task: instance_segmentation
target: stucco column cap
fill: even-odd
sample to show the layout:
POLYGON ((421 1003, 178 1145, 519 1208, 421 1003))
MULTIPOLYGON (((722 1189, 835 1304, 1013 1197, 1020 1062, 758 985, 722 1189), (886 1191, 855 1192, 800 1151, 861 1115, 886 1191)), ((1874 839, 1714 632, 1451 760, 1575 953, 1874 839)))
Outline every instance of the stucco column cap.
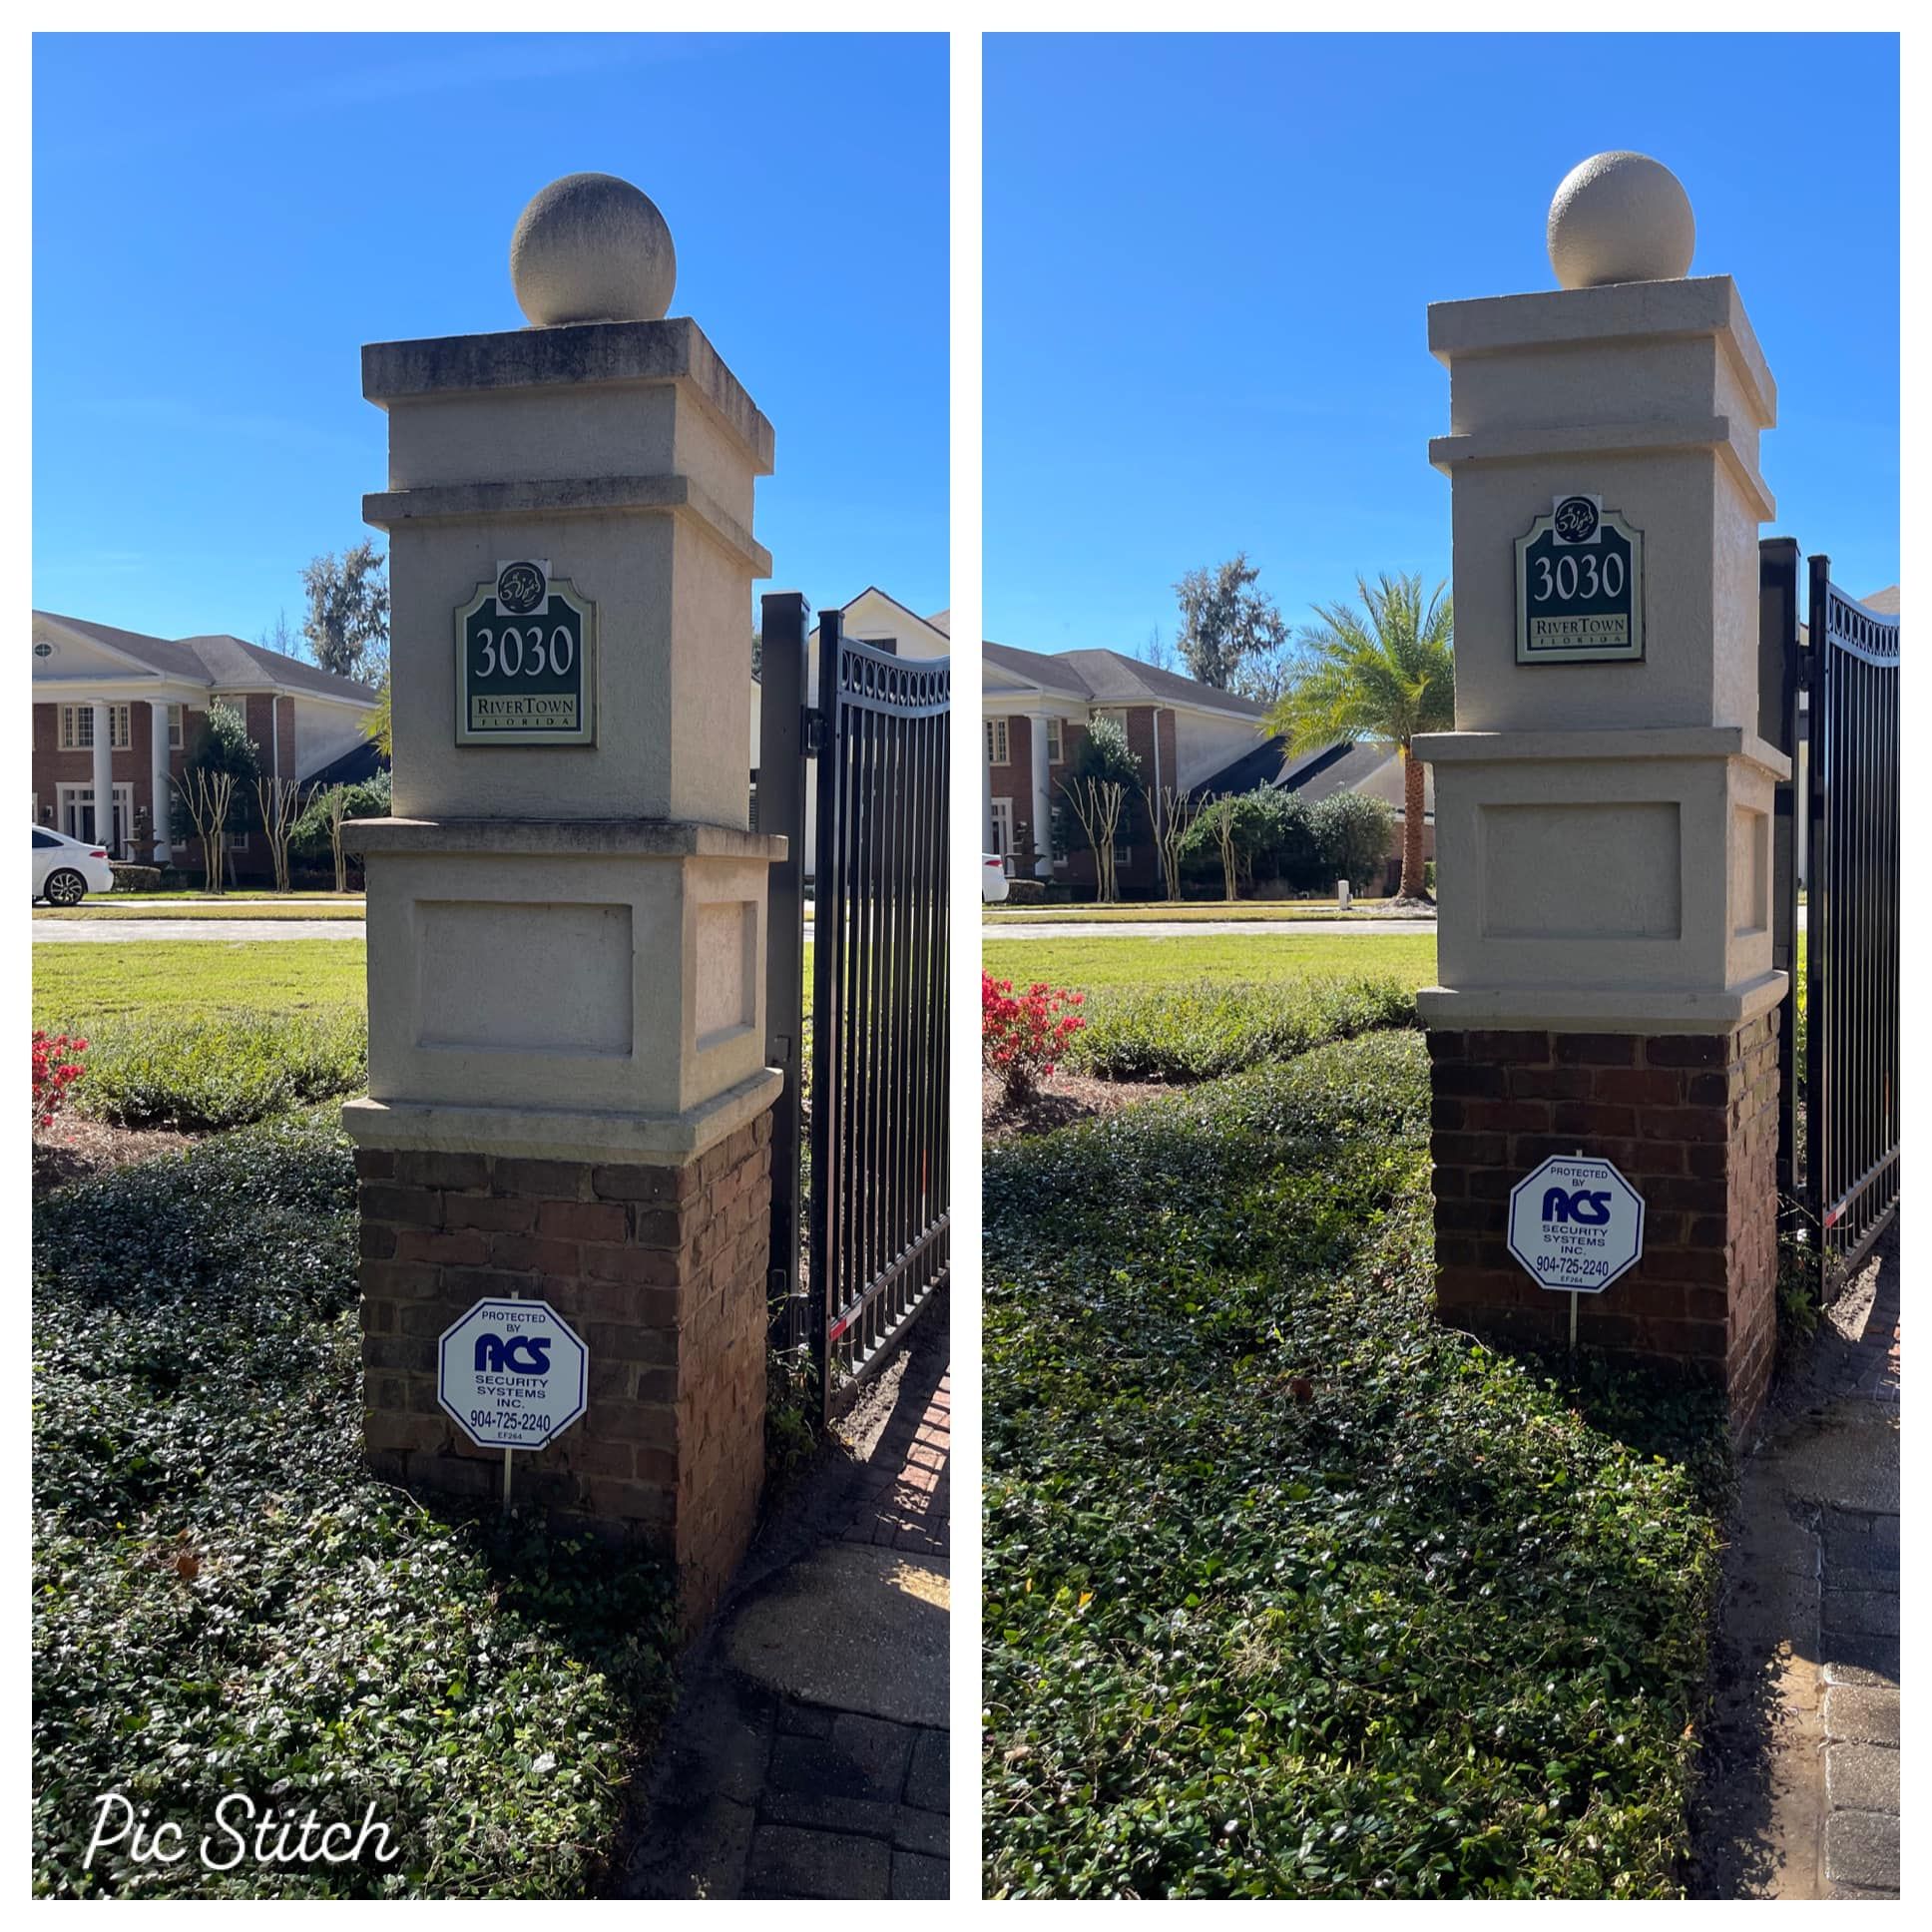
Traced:
POLYGON ((562 1160, 611 1165, 687 1166, 772 1106, 784 1084, 778 1068, 765 1068, 718 1095, 676 1116, 528 1107, 470 1106, 440 1102, 382 1101, 365 1096, 345 1103, 340 1114, 342 1129, 356 1146, 377 1149, 483 1153, 501 1158, 562 1160))
POLYGON ((344 849, 362 855, 374 853, 533 855, 566 858, 653 858, 710 857, 779 861, 787 854, 785 837, 693 821, 633 818, 533 820, 462 818, 432 820, 388 817, 344 822, 344 849))
POLYGON ((673 317, 654 321, 591 322, 498 332, 365 344, 362 350, 363 395, 378 406, 460 393, 599 384, 683 383, 733 436, 750 458, 754 475, 772 474, 774 441, 772 427, 691 317, 673 317))
POLYGON ((1429 304, 1427 317, 1428 347, 1448 367, 1459 357, 1497 355, 1514 351, 1612 341, 1715 336, 1723 343, 1738 378, 1764 429, 1776 426, 1777 390, 1731 276, 1720 275, 1533 292, 1429 304))
POLYGON ((1600 760, 1628 763, 1668 759, 1743 759, 1781 782, 1791 775, 1791 759, 1742 726, 1726 725, 1575 730, 1533 729, 1423 733, 1413 739, 1414 754, 1427 764, 1491 762, 1600 760))

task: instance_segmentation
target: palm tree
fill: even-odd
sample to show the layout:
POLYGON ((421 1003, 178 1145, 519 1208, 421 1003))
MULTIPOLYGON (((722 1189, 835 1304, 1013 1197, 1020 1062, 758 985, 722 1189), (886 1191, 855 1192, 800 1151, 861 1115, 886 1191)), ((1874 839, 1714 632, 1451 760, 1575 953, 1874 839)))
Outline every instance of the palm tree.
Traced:
POLYGON ((1423 845, 1424 773, 1411 748, 1417 733, 1454 728, 1453 605, 1440 584, 1424 608, 1421 576, 1382 574, 1374 588, 1356 578, 1363 610, 1344 604, 1314 607, 1319 623, 1304 628, 1298 637, 1299 657, 1289 670, 1283 695, 1268 715, 1268 727, 1283 737, 1292 753, 1305 753, 1342 738, 1393 742, 1405 766, 1401 897, 1425 899, 1423 845))

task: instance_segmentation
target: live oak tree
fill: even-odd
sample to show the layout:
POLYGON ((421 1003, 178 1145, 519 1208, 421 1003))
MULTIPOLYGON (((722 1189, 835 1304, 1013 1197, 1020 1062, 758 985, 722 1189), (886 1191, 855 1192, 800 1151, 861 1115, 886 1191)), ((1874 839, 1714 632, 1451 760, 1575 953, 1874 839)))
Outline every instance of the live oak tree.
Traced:
POLYGON ((1127 810, 1131 788, 1139 782, 1140 762, 1129 749, 1125 727, 1114 718, 1095 718, 1084 732, 1071 773, 1061 780, 1062 788, 1095 856, 1097 898, 1104 903, 1118 899, 1115 845, 1127 810))
POLYGON ((1315 607, 1317 623, 1303 629, 1280 696, 1268 715, 1268 727, 1285 739, 1291 753, 1306 753, 1343 738, 1396 744, 1404 766, 1404 812, 1400 893, 1403 898, 1427 899, 1423 857, 1424 771, 1412 748, 1417 734, 1454 727, 1453 609, 1441 585, 1425 603, 1420 576, 1382 574, 1373 587, 1357 578, 1361 609, 1342 603, 1315 607))
POLYGON ((386 671, 389 636, 390 596, 386 578, 386 559, 368 539, 346 549, 339 559, 332 553, 317 556, 303 569, 302 580, 309 607, 301 631, 318 667, 344 677, 377 683, 386 671))
POLYGON ((1273 599, 1254 588, 1260 569, 1247 563, 1244 550, 1217 566, 1190 571, 1174 586, 1180 605, 1182 624, 1177 646, 1192 678, 1210 687, 1265 699, 1280 676, 1275 664, 1290 632, 1273 599))

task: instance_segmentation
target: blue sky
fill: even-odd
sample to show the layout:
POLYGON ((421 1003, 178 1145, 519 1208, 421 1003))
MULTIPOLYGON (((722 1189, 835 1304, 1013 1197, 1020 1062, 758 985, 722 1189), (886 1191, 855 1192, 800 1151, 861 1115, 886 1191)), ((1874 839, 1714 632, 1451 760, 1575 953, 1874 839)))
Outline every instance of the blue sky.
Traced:
POLYGON ((1382 569, 1449 575, 1450 484, 1426 463, 1426 439, 1448 430, 1448 376, 1425 347, 1428 302, 1554 287, 1543 231, 1552 192, 1575 163, 1603 149, 1636 148, 1666 162, 1687 186, 1699 227, 1692 273, 1732 273, 1779 387, 1781 423, 1762 446, 1781 533, 1833 558, 1833 578, 1857 595, 1898 581, 1898 69, 1895 37, 1578 37, 1550 36, 988 37, 985 44, 985 627, 988 638, 1033 649, 1109 647, 1139 655, 1153 626, 1175 636, 1174 580, 1244 547, 1291 623, 1382 569))
POLYGON ((759 483, 756 533, 775 560, 771 589, 799 589, 816 607, 845 601, 874 580, 923 612, 948 603, 948 49, 944 36, 40 36, 34 60, 34 600, 37 606, 155 634, 258 633, 282 611, 299 627, 303 563, 361 539, 360 496, 384 485, 385 417, 359 395, 362 342, 523 326, 507 274, 508 240, 525 201, 555 176, 586 169, 625 176, 654 197, 671 225, 680 263, 673 313, 695 316, 775 427, 777 474, 759 483))

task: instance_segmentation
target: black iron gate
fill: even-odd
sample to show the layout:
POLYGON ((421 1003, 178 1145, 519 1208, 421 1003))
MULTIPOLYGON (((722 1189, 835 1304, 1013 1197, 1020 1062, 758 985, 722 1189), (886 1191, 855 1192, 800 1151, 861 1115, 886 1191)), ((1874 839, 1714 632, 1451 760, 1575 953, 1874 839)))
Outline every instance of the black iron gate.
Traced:
POLYGON ((792 837, 788 890, 774 878, 768 998, 773 1054, 789 1043, 787 1115, 774 1138, 773 1269, 785 1276, 784 1333, 813 1346, 826 1413, 835 1413, 891 1354, 949 1272, 948 1054, 948 895, 949 660, 901 660, 888 650, 844 638, 837 612, 820 618, 816 707, 803 706, 804 600, 789 595, 764 598, 758 815, 760 828, 792 837), (778 920, 797 921, 804 862, 804 760, 814 759, 815 830, 811 858, 812 989, 808 1016, 800 1011, 802 981, 797 950, 781 959, 778 920))
POLYGON ((1793 972, 1793 992, 1786 1005, 1782 1058, 1790 1104, 1781 1119, 1779 1185, 1797 1204, 1829 1294, 1837 1274, 1860 1260, 1896 1215, 1900 1197, 1900 805, 1899 619, 1867 609, 1831 584, 1828 557, 1809 559, 1808 639, 1796 637, 1796 546, 1784 541, 1762 547, 1766 626, 1776 605, 1790 672, 1781 699, 1797 757, 1787 832, 1782 799, 1778 829, 1779 926, 1802 937, 1775 960, 1793 972))

